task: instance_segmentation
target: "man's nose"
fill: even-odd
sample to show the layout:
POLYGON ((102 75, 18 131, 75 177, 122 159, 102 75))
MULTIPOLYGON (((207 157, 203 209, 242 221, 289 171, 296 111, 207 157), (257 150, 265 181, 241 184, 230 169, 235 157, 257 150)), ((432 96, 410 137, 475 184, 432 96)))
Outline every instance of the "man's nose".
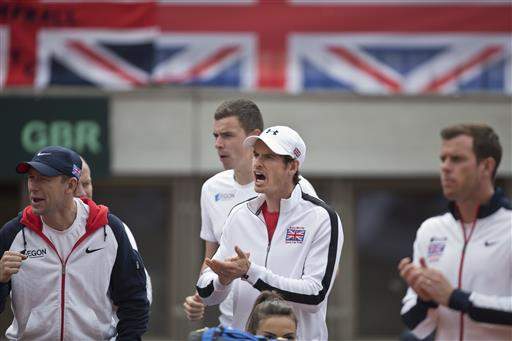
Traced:
POLYGON ((261 162, 259 157, 257 156, 253 156, 253 167, 259 166, 261 162))
POLYGON ((219 149, 223 148, 224 145, 221 137, 220 136, 215 139, 215 145, 214 143, 215 148, 219 149))
POLYGON ((448 172, 450 170, 451 164, 450 166, 450 162, 447 158, 446 160, 442 161, 440 167, 441 171, 444 172, 448 172))

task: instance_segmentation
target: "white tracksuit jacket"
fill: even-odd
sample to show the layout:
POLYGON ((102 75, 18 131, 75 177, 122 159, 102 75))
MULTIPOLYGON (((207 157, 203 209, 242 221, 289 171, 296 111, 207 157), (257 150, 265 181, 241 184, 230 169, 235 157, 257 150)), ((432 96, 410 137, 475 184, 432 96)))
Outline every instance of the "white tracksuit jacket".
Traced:
POLYGON ((95 204, 92 200, 82 199, 90 208, 85 233, 76 243, 66 259, 61 259, 51 241, 43 234, 41 218, 33 213, 29 205, 21 215, 7 223, 0 231, 0 254, 8 250, 21 252, 29 256, 23 262, 19 272, 13 275, 8 283, 0 283, 0 312, 4 309, 6 296, 11 295, 14 319, 6 334, 8 340, 106 340, 114 338, 118 340, 140 340, 148 325, 149 313, 145 272, 141 257, 131 245, 127 236, 122 222, 108 211, 107 207, 95 204))
POLYGON ((428 266, 441 270, 453 287, 457 288, 459 280, 459 270, 461 266, 461 287, 452 294, 449 304, 450 308, 437 305, 434 301, 423 302, 410 287, 403 301, 402 318, 408 327, 419 337, 424 337, 436 329, 436 340, 512 340, 512 213, 510 205, 499 188, 488 204, 480 207, 473 234, 466 246, 465 253, 461 264, 464 245, 464 238, 460 220, 452 202, 450 206, 451 213, 429 219, 424 222, 418 231, 414 246, 414 263, 419 264, 420 257, 424 257, 428 266))
POLYGON ((233 327, 244 329, 255 300, 262 290, 275 290, 290 302, 298 319, 298 339, 303 340, 327 340, 326 314, 327 298, 336 276, 340 260, 343 241, 342 223, 336 213, 324 202, 301 192, 300 186, 296 186, 289 199, 281 199, 278 223, 272 239, 269 244, 266 224, 261 209, 266 196, 262 195, 235 206, 226 221, 219 248, 213 258, 221 261, 236 254, 233 247, 238 246, 244 251, 250 253, 251 265, 245 280, 237 279, 228 286, 221 285, 216 274, 209 267, 203 271, 197 283, 198 292, 207 305, 215 305, 223 301, 231 289, 234 291, 234 300, 233 327))

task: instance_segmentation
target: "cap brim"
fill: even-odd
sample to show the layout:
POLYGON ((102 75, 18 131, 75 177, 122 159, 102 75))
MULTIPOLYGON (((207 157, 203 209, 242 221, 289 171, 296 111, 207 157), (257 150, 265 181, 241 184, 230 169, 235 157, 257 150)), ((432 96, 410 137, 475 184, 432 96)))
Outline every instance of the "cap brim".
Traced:
POLYGON ((260 136, 250 136, 245 139, 243 143, 243 144, 245 148, 249 148, 253 147, 257 140, 260 140, 275 153, 279 155, 289 155, 293 157, 295 156, 289 154, 281 145, 277 143, 273 140, 265 140, 264 135, 262 138, 260 134, 260 136))
POLYGON ((28 172, 31 168, 33 168, 41 174, 45 176, 55 176, 62 175, 62 173, 55 169, 45 164, 39 162, 33 161, 29 161, 31 162, 23 162, 19 163, 16 167, 16 172, 20 174, 24 174, 28 172))

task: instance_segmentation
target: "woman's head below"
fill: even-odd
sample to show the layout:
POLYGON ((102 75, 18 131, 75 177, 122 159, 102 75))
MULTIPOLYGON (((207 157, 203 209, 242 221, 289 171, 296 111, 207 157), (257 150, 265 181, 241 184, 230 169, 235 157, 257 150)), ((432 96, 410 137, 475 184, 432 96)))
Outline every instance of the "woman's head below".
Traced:
POLYGON ((264 290, 256 300, 246 325, 246 330, 255 335, 260 335, 272 339, 281 338, 291 340, 296 340, 297 323, 297 319, 290 305, 277 293, 264 290))

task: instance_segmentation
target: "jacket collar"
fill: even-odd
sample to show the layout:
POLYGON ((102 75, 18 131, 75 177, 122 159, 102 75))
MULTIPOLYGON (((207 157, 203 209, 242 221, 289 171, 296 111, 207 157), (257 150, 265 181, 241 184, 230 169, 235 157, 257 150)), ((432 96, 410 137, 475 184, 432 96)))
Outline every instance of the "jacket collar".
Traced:
MULTIPOLYGON (((505 195, 501 188, 496 188, 494 193, 490 200, 486 203, 481 205, 478 211, 477 218, 481 219, 487 217, 491 215, 501 208, 512 209, 511 203, 505 195)), ((455 219, 458 220, 460 219, 460 215, 458 210, 454 201, 450 201, 448 207, 450 212, 455 219)))
MULTIPOLYGON (((300 186, 295 185, 290 197, 286 199, 281 199, 280 203, 280 207, 279 211, 284 213, 292 210, 298 204, 302 197, 302 191, 300 186)), ((263 203, 265 202, 266 198, 265 194, 261 194, 256 197, 247 204, 250 211, 257 215, 259 215, 261 211, 263 203)))
MULTIPOLYGON (((85 204, 89 206, 89 215, 86 224, 86 230, 87 232, 95 230, 107 224, 108 222, 108 207, 102 205, 98 205, 93 201, 89 199, 84 198, 80 198, 85 204)), ((33 230, 42 231, 42 221, 40 216, 33 213, 31 206, 27 206, 23 211, 22 216, 21 223, 29 228, 33 230)))

